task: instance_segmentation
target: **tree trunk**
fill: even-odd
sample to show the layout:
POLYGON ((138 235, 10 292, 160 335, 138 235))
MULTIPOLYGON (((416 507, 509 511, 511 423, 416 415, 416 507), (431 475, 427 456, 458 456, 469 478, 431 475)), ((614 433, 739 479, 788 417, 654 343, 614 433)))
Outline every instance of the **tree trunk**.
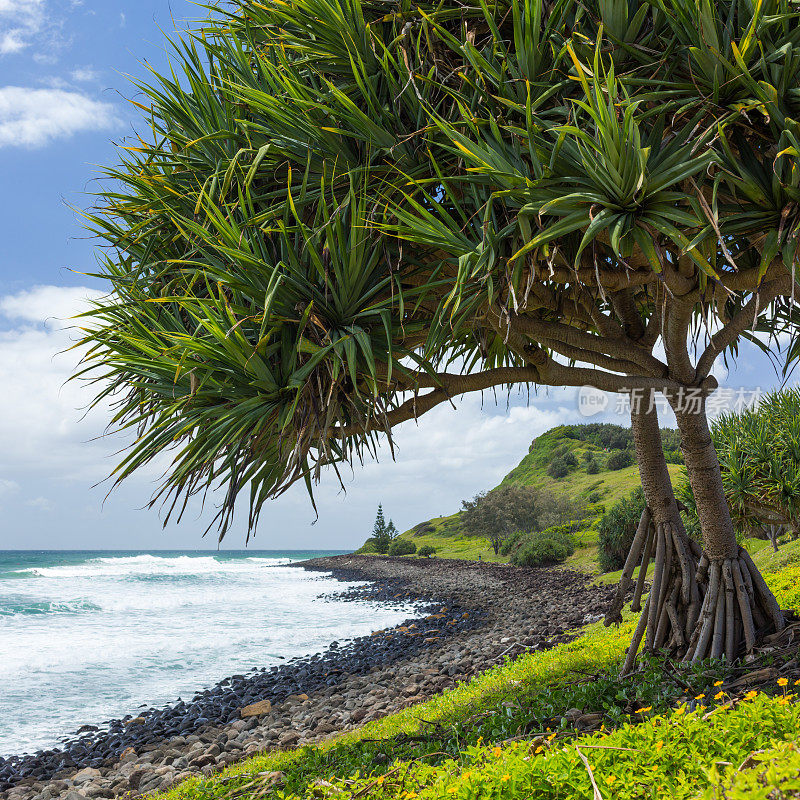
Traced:
POLYGON ((681 444, 690 484, 693 491, 704 542, 704 548, 710 560, 737 558, 738 547, 735 531, 724 491, 719 463, 707 423, 704 398, 699 396, 691 401, 696 407, 688 410, 674 409, 681 437, 681 444))
POLYGON ((782 526, 774 524, 769 524, 765 526, 765 528, 768 538, 773 548, 773 552, 779 552, 778 542, 778 538, 782 530, 782 526))
POLYGON ((687 472, 694 492, 704 538, 705 551, 687 536, 679 512, 663 452, 656 410, 651 397, 645 399, 631 398, 631 421, 641 480, 647 505, 635 537, 613 602, 604 624, 619 623, 625 596, 633 585, 632 575, 637 563, 640 569, 631 609, 638 610, 645 574, 654 555, 654 569, 650 594, 627 653, 622 674, 632 671, 642 638, 645 651, 667 650, 675 657, 694 662, 709 657, 732 659, 752 650, 760 637, 785 625, 780 608, 746 552, 739 548, 723 489, 719 465, 707 425, 704 401, 690 413, 676 408, 687 472))
POLYGON ((655 562, 650 595, 628 651, 622 674, 631 672, 641 640, 645 638, 645 650, 652 652, 665 648, 682 656, 687 647, 689 637, 700 612, 702 596, 696 576, 699 549, 688 537, 682 522, 663 451, 657 414, 653 395, 631 398, 631 422, 640 476, 647 506, 641 520, 614 599, 605 620, 606 625, 620 622, 625 596, 632 585, 632 574, 638 563, 640 569, 631 609, 638 610, 645 577, 652 557, 655 562))
MULTIPOLYGON (((733 640, 743 642, 747 652, 760 638, 785 626, 785 620, 776 600, 746 550, 738 546, 735 530, 725 496, 719 464, 708 427, 704 395, 692 399, 687 407, 681 407, 680 398, 671 398, 681 436, 684 458, 695 499, 703 535, 705 556, 708 561, 709 584, 700 621, 685 658, 694 661, 719 654, 713 643, 732 629, 733 640), (712 592, 713 578, 719 574, 720 589, 715 596, 712 592), (726 623, 726 613, 733 616, 732 621, 726 623), (735 596, 737 602, 733 603, 729 595, 735 596)), ((731 644, 731 657, 738 655, 738 649, 731 644)))

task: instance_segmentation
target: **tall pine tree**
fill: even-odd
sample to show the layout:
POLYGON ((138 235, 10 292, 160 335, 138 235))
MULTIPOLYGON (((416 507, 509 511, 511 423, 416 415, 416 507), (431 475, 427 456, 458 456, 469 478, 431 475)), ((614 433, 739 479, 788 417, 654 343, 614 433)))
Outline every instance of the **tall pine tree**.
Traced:
POLYGON ((382 507, 382 504, 379 504, 377 513, 373 529, 373 537, 377 540, 383 540, 387 538, 387 528, 382 507))

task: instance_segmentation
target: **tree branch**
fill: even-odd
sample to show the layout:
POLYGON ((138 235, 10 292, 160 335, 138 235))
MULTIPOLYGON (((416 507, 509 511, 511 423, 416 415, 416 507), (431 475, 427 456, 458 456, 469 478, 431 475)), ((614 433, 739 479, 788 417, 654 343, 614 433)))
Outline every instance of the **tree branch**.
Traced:
POLYGON ((696 371, 697 376, 702 377, 708 375, 718 355, 737 341, 740 335, 753 326, 759 310, 780 295, 790 293, 792 285, 792 276, 786 271, 782 276, 763 284, 761 288, 755 292, 751 298, 733 317, 727 324, 712 336, 711 340, 698 361, 696 371))
POLYGON ((417 418, 441 403, 468 392, 485 390, 494 386, 537 382, 538 370, 532 367, 499 367, 481 372, 465 374, 440 373, 435 376, 440 386, 424 395, 416 395, 408 399, 395 409, 385 414, 381 418, 372 420, 365 424, 353 424, 346 426, 337 426, 330 429, 327 438, 344 437, 356 434, 361 434, 376 430, 388 430, 405 421, 417 418))
POLYGON ((668 298, 664 323, 664 344, 669 367, 670 377, 685 385, 690 385, 695 382, 696 370, 691 361, 688 351, 687 340, 695 306, 690 303, 668 298))
POLYGON ((578 330, 559 322, 538 320, 526 316, 511 314, 508 320, 513 330, 529 336, 567 357, 604 367, 613 371, 635 374, 643 370, 649 375, 666 377, 667 366, 629 338, 611 339, 578 330))

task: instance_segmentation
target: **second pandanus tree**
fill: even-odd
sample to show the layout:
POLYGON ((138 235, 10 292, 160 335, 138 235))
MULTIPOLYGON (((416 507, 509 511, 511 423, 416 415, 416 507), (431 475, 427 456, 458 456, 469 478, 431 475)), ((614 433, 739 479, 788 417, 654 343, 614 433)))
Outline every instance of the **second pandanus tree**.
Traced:
POLYGON ((241 495, 252 531, 265 502, 301 479, 311 491, 321 472, 371 456, 395 427, 463 394, 498 387, 589 386, 629 396, 637 457, 647 505, 609 621, 617 620, 635 567, 655 563, 652 587, 623 669, 631 669, 640 644, 687 659, 741 655, 785 621, 771 593, 736 538, 704 407, 716 384, 711 367, 745 337, 768 349, 793 319, 800 200, 796 111, 800 105, 800 24, 789 0, 659 0, 648 4, 623 0, 512 0, 418 3, 395 0, 290 0, 276 4, 238 0, 175 45, 173 72, 140 84, 148 130, 107 174, 113 182, 88 215, 89 225, 108 245, 100 272, 111 290, 84 318, 86 357, 81 375, 99 381, 98 399, 115 403, 114 425, 138 434, 116 472, 118 482, 169 450, 173 456, 157 495, 172 510, 212 486, 224 490, 217 520, 223 537, 241 495), (685 533, 662 450, 656 406, 662 395, 675 412, 703 534, 702 551, 685 533))

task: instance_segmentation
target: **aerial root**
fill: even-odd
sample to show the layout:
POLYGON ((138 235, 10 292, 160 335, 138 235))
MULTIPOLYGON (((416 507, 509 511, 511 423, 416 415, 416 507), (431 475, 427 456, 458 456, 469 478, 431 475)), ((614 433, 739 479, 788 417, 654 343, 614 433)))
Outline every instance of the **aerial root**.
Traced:
POLYGON ((761 636, 785 628, 785 619, 774 597, 746 551, 740 547, 735 558, 709 559, 681 528, 669 521, 654 524, 650 510, 646 508, 642 515, 614 597, 605 619, 606 626, 622 622, 621 612, 626 598, 633 588, 631 610, 640 611, 646 573, 653 559, 654 565, 650 591, 627 652, 622 674, 632 672, 643 638, 645 652, 666 651, 685 662, 694 663, 705 658, 724 658, 731 662, 753 650, 761 636), (633 574, 638 565, 639 573, 634 583, 633 574))

